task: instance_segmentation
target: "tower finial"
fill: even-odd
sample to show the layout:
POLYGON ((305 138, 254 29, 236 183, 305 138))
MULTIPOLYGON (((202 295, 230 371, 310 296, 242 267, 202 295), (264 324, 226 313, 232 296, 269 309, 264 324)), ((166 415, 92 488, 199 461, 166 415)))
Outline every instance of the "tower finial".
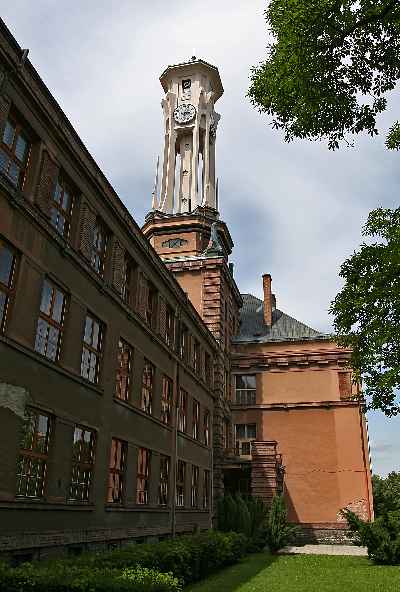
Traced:
POLYGON ((159 169, 159 162, 160 158, 159 155, 157 159, 156 170, 154 186, 152 194, 152 209, 157 209, 158 205, 158 194, 157 196, 158 190, 159 169))

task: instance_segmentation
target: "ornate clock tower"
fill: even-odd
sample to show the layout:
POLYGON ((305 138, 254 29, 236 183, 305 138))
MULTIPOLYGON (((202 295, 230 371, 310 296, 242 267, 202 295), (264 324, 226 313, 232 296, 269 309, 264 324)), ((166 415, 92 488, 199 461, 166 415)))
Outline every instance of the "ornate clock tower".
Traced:
POLYGON ((224 92, 217 68, 194 57, 190 62, 168 67, 159 78, 166 95, 162 102, 165 136, 161 188, 158 196, 158 186, 155 187, 153 205, 155 209, 167 213, 181 213, 194 211, 198 205, 217 209, 215 166, 215 148, 216 130, 220 116, 215 112, 214 105, 224 92))
POLYGON ((214 362, 214 382, 215 406, 213 422, 214 466, 214 489, 215 499, 223 490, 223 470, 224 460, 232 446, 230 399, 230 363, 231 339, 239 330, 239 311, 242 304, 240 293, 233 277, 233 266, 228 261, 233 245, 228 228, 220 218, 218 208, 218 185, 216 180, 215 161, 216 135, 220 115, 216 113, 214 106, 223 93, 223 89, 218 69, 204 61, 194 57, 188 62, 167 67, 160 78, 165 94, 162 104, 164 119, 164 148, 161 175, 157 169, 152 199, 152 210, 146 217, 143 232, 187 294, 193 305, 219 344, 219 355, 214 362))

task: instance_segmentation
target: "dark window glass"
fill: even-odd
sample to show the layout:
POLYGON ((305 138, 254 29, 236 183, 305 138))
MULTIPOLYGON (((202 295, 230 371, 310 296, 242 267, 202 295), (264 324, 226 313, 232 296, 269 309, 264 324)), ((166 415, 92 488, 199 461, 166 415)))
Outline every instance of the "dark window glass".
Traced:
POLYGON ((16 264, 17 259, 15 251, 7 244, 0 240, 0 333, 4 330, 6 316, 8 307, 12 296, 14 285, 14 280, 16 264))
POLYGON ((200 411, 200 405, 198 401, 194 399, 193 398, 192 413, 193 411, 192 426, 192 437, 197 440, 199 437, 199 433, 200 411))
POLYGON ((175 317, 173 309, 168 306, 166 308, 166 314, 165 341, 170 347, 174 347, 175 329, 175 317))
POLYGON ((71 482, 69 490, 69 499, 82 502, 88 502, 90 497, 90 491, 92 480, 94 462, 95 440, 95 432, 87 428, 76 426, 74 431, 72 457, 72 469, 71 482))
POLYGON ((16 495, 21 497, 40 498, 43 496, 47 466, 50 431, 50 417, 38 411, 28 408, 25 414, 25 419, 22 427, 20 445, 20 450, 17 462, 17 478, 16 495))
POLYGON ((176 487, 176 507, 184 507, 185 503, 185 486, 186 464, 184 461, 178 460, 177 463, 176 487))
POLYGON ((170 461, 169 457, 161 455, 160 458, 160 468, 159 491, 159 505, 165 506, 168 504, 169 486, 169 471, 170 461))
POLYGON ((208 470, 204 470, 203 491, 203 509, 209 509, 210 505, 210 471, 208 470))
POLYGON ((198 507, 198 499, 199 477, 199 468, 196 466, 192 465, 191 486, 191 506, 194 508, 198 507))

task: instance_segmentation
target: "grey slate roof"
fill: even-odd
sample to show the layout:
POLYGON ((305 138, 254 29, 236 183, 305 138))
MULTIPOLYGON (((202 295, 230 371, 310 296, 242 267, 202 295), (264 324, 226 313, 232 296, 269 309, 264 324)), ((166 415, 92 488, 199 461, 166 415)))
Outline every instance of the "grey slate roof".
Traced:
POLYGON ((241 310, 241 317, 240 332, 233 340, 234 343, 252 342, 274 342, 312 340, 326 340, 330 337, 302 323, 278 309, 273 310, 272 315, 272 326, 268 327, 264 323, 263 308, 263 301, 256 297, 250 294, 242 294, 243 302, 243 307, 241 310))

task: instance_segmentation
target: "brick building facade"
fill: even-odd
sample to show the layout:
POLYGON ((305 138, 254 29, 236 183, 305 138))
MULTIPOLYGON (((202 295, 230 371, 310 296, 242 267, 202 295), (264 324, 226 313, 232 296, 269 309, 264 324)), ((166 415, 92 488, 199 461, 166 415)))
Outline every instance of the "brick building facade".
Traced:
POLYGON ((84 146, 78 135, 5 25, 0 21, 0 418, 0 554, 42 558, 69 549, 73 552, 209 528, 213 518, 213 500, 225 490, 242 490, 268 499, 284 487, 293 519, 310 528, 343 528, 337 511, 349 503, 372 518, 372 507, 365 421, 359 403, 349 398, 352 389, 346 365, 348 355, 323 336, 276 310, 267 275, 264 279, 264 302, 239 292, 229 260, 233 244, 227 225, 219 218, 217 181, 215 175, 215 138, 219 116, 213 109, 223 90, 217 69, 200 60, 169 67, 160 78, 164 89, 165 145, 161 192, 156 182, 152 210, 140 229, 84 146), (316 447, 324 452, 315 456, 313 475, 304 469, 316 447), (310 507, 309 492, 315 496, 310 507))

